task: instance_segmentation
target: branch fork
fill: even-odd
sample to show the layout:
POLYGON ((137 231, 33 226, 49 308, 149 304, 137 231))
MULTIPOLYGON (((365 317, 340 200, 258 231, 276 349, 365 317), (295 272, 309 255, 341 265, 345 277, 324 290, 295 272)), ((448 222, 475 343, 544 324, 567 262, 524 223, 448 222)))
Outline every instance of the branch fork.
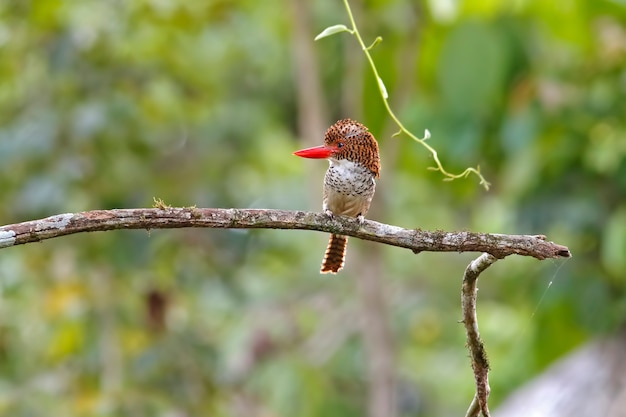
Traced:
POLYGON ((291 229, 310 230, 345 235, 408 249, 416 253, 427 251, 436 252, 484 252, 471 262, 465 270, 462 287, 462 310, 471 362, 476 384, 476 394, 465 416, 490 416, 487 401, 490 390, 488 380, 489 365, 484 346, 480 338, 476 313, 477 279, 482 272, 499 259, 513 254, 533 257, 540 260, 552 258, 568 258, 572 255, 567 247, 548 241, 544 235, 511 235, 464 232, 425 231, 418 229, 408 229, 369 220, 360 221, 344 216, 328 216, 323 213, 264 209, 172 208, 158 201, 156 208, 100 210, 60 214, 40 219, 0 227, 0 249, 78 233, 124 229, 165 229, 194 227, 252 229, 291 229))

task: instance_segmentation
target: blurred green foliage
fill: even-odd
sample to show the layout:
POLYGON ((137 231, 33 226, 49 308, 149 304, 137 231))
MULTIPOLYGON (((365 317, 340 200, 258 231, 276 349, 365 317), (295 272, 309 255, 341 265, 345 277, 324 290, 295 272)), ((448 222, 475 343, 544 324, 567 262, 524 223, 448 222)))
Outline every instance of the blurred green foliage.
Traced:
MULTIPOLYGON (((623 323, 626 310, 626 5, 618 0, 448 2, 372 1, 357 3, 357 22, 367 42, 380 34, 385 39, 372 52, 400 118, 418 135, 427 128, 446 168, 458 170, 479 164, 493 188, 486 194, 473 178, 448 182, 425 168, 431 163, 423 149, 405 138, 393 138, 373 77, 364 71, 362 120, 380 140, 384 171, 375 203, 382 206, 378 220, 406 227, 543 235, 570 248, 574 256, 567 262, 510 258, 496 264, 481 279, 478 315, 493 369, 491 376, 493 404, 556 358, 598 334, 611 332, 623 323), (411 94, 396 105, 393 98, 408 88, 411 94)), ((317 275, 327 236, 322 234, 284 231, 191 230, 112 232, 76 236, 2 250, 0 260, 0 415, 126 416, 210 415, 215 416, 363 416, 367 394, 365 354, 357 327, 359 308, 354 289, 355 269, 363 243, 351 240, 346 270, 334 279, 317 275)), ((154 196, 176 206, 251 207, 318 210, 321 201, 306 174, 309 162, 290 156, 305 138, 298 138, 292 7, 291 2, 148 0, 144 1, 8 1, 0 3, 0 221, 7 224, 64 212, 150 206, 154 196)), ((460 415, 472 398, 473 384, 460 319, 460 278, 471 254, 413 254, 396 248, 381 247, 395 345, 401 415, 460 415)), ((346 116, 339 102, 348 67, 365 65, 347 58, 356 41, 345 33, 315 43, 330 123, 346 116)), ((313 37, 328 25, 348 22, 340 1, 325 1, 312 4, 313 37)))

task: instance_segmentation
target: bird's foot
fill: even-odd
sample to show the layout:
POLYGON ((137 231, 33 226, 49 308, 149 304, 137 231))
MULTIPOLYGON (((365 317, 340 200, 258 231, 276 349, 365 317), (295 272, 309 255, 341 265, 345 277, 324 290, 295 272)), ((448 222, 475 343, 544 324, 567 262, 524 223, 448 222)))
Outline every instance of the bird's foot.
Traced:
POLYGON ((361 214, 360 213, 357 217, 357 220, 360 226, 362 226, 364 223, 365 219, 363 215, 361 214))
POLYGON ((332 219, 334 216, 333 212, 329 209, 325 209, 324 212, 328 217, 332 219))

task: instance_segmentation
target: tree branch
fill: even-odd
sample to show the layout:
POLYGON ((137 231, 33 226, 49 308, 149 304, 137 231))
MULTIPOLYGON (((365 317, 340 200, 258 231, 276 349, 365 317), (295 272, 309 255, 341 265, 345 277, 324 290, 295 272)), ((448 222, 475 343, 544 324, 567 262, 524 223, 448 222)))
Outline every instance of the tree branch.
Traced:
POLYGON ((514 254, 541 259, 571 257, 568 247, 547 241, 544 235, 514 235, 412 230, 367 220, 361 224, 357 219, 341 216, 330 217, 323 213, 262 209, 173 208, 163 206, 155 208, 100 210, 61 214, 45 218, 0 227, 0 249, 77 233, 123 229, 162 229, 191 227, 261 229, 299 229, 335 233, 409 249, 416 253, 424 251, 443 252, 484 252, 468 265, 464 275, 462 290, 463 322, 466 330, 468 347, 476 383, 476 394, 465 416, 489 416, 487 401, 489 394, 488 372, 489 366, 484 347, 479 335, 476 311, 477 281, 479 274, 499 259, 514 254))
POLYGON ((514 235, 412 230, 367 220, 362 225, 354 219, 342 216, 329 217, 322 213, 265 209, 172 208, 159 208, 99 210, 61 214, 45 218, 0 227, 0 248, 30 243, 77 233, 123 229, 161 229, 195 227, 218 228, 252 228, 314 230, 323 232, 336 233, 409 249, 416 253, 424 251, 443 252, 487 252, 498 259, 514 254, 541 259, 571 257, 568 247, 547 241, 544 235, 514 235))
POLYGON ((476 394, 466 414, 466 417, 473 417, 477 416, 482 412, 483 417, 489 417, 490 415, 487 402, 490 391, 488 379, 489 363, 485 349, 479 333, 476 311, 477 291, 477 281, 480 274, 491 265, 497 261, 497 258, 487 253, 484 253, 471 262, 466 269, 463 280, 462 289, 462 302, 463 322, 466 330, 467 344, 470 353, 471 363, 475 378, 476 384, 476 394))

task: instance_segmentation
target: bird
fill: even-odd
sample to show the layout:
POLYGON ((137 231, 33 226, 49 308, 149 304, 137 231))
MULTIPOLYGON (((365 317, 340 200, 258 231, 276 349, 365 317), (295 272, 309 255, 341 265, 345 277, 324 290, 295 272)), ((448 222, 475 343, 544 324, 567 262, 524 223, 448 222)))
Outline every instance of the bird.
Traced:
MULTIPOLYGON (((375 191, 376 181, 379 177, 381 168, 378 143, 367 127, 356 121, 349 119, 341 119, 328 128, 324 136, 324 145, 300 150, 293 153, 299 157, 328 160, 330 164, 324 178, 322 210, 329 216, 342 215, 356 218, 362 224, 371 204, 375 191)), ((325 274, 329 273, 335 274, 344 267, 347 242, 347 236, 335 234, 331 234, 321 267, 320 273, 325 274)))

